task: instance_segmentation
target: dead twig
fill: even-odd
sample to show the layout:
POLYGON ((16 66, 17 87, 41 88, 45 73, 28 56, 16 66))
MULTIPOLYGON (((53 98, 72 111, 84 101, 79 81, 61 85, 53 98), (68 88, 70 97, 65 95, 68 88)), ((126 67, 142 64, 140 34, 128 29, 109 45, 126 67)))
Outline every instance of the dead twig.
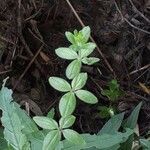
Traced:
MULTIPOLYGON (((43 6, 43 2, 45 1, 42 0, 41 5, 41 6, 38 11, 29 17, 25 19, 25 23, 26 22, 34 18, 41 12, 43 6)), ((35 8, 37 9, 36 5, 34 1, 34 0, 32 2, 35 8)))
POLYGON ((4 42, 10 43, 14 45, 15 45, 15 43, 9 39, 6 38, 0 35, 0 40, 4 42))
POLYGON ((17 37, 13 51, 11 60, 10 64, 10 68, 11 68, 13 63, 13 59, 15 55, 17 47, 18 39, 17 37))
POLYGON ((150 21, 146 16, 145 18, 144 14, 141 13, 136 7, 132 1, 133 0, 129 0, 129 1, 131 4, 136 13, 137 13, 144 19, 149 23, 150 23, 150 21))
MULTIPOLYGON (((27 53, 31 58, 34 57, 34 56, 26 42, 23 36, 22 31, 22 26, 21 11, 21 0, 18 0, 18 16, 17 20, 18 26, 18 31, 19 37, 21 41, 24 46, 27 53)), ((35 62, 36 66, 40 69, 41 68, 40 65, 36 59, 35 62)))
POLYGON ((23 73, 21 75, 16 83, 13 88, 13 90, 15 90, 17 86, 20 82, 21 80, 24 76, 33 63, 43 48, 45 46, 42 45, 36 53, 28 65, 25 69, 23 73))
MULTIPOLYGON (((113 69, 108 61, 105 57, 104 55, 98 46, 95 41, 92 37, 93 36, 90 36, 90 40, 94 43, 96 44, 97 48, 97 50, 103 59, 105 63, 109 69, 113 74, 115 77, 115 73, 113 69)), ((66 0, 67 3, 71 9, 77 19, 83 28, 84 26, 85 28, 85 26, 82 20, 81 19, 72 5, 69 0, 66 0)))
POLYGON ((12 71, 10 68, 9 70, 3 71, 0 72, 0 76, 1 75, 8 73, 12 71))
POLYGON ((150 64, 148 64, 144 66, 139 69, 133 71, 128 74, 131 75, 143 70, 144 70, 150 67, 150 64))
POLYGON ((147 34, 150 34, 150 32, 140 28, 134 25, 124 17, 116 2, 115 0, 114 1, 114 3, 117 10, 121 16, 123 20, 127 23, 133 28, 147 34))

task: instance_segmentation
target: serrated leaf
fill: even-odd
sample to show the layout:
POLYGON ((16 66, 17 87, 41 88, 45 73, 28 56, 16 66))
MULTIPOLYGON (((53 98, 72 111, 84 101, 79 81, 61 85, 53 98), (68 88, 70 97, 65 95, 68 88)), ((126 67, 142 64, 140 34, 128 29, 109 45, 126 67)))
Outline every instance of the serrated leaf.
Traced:
POLYGON ((22 129, 22 133, 27 134, 34 132, 40 131, 39 130, 37 126, 33 120, 28 116, 26 111, 20 108, 20 106, 16 103, 14 103, 16 110, 16 112, 18 116, 19 117, 23 128, 22 129))
POLYGON ((43 146, 42 150, 55 150, 55 148, 56 148, 58 144, 61 139, 61 135, 60 131, 56 130, 52 130, 54 131, 50 131, 46 136, 44 139, 43 146))
POLYGON ((87 73, 81 73, 78 75, 72 80, 71 85, 73 90, 78 90, 82 88, 82 86, 83 88, 86 83, 87 79, 87 73))
POLYGON ((71 115, 67 115, 69 116, 63 117, 61 118, 59 122, 60 128, 64 129, 65 128, 71 127, 74 123, 76 118, 74 117, 76 116, 71 115))
POLYGON ((91 30, 89 26, 87 26, 83 28, 80 32, 81 32, 84 39, 85 44, 89 39, 91 32, 91 30))
POLYGON ((95 95, 90 92, 85 90, 79 90, 75 92, 76 96, 81 100, 85 102, 90 104, 94 104, 98 102, 98 98, 97 100, 96 96, 93 96, 95 95))
POLYGON ((62 92, 67 92, 71 90, 71 87, 69 83, 65 80, 61 78, 57 77, 50 77, 49 80, 50 85, 55 89, 62 92))
POLYGON ((4 129, 0 128, 0 148, 3 150, 9 150, 7 142, 4 138, 3 134, 3 130, 4 129))
POLYGON ((57 123, 54 119, 46 117, 40 116, 36 116, 34 117, 33 118, 33 119, 39 127, 44 128, 42 129, 47 129, 51 130, 56 129, 58 128, 58 124, 57 123))
POLYGON ((79 54, 81 58, 89 56, 94 50, 96 46, 94 43, 89 43, 85 44, 85 46, 81 49, 79 50, 79 54))
POLYGON ((69 42, 72 42, 70 43, 75 44, 75 42, 74 35, 70 32, 65 32, 65 34, 69 42))
POLYGON ((55 52, 58 56, 64 59, 72 60, 78 58, 78 54, 73 50, 69 48, 62 47, 57 49, 56 48, 55 52))
POLYGON ((100 59, 95 57, 88 57, 90 58, 84 57, 82 60, 83 63, 88 65, 92 65, 100 61, 100 59))
POLYGON ((60 100, 59 107, 59 111, 62 117, 63 116, 71 115, 75 109, 76 105, 76 99, 74 93, 70 92, 68 93, 67 93, 63 96, 62 97, 60 100))
POLYGON ((1 120, 3 127, 4 125, 4 137, 11 146, 16 150, 22 150, 24 149, 29 150, 29 144, 25 135, 21 132, 23 128, 23 126, 19 117, 16 112, 15 102, 11 102, 13 101, 12 94, 12 90, 8 89, 3 86, 0 92, 0 109, 3 111, 1 120))
POLYGON ((71 62, 67 67, 66 71, 66 75, 68 79, 72 79, 79 74, 79 73, 81 69, 81 61, 79 60, 75 60, 71 62))
POLYGON ((84 145, 85 143, 84 139, 83 139, 81 135, 80 137, 80 134, 73 130, 69 129, 65 129, 64 131, 63 129, 63 134, 66 139, 70 142, 78 145, 84 145))

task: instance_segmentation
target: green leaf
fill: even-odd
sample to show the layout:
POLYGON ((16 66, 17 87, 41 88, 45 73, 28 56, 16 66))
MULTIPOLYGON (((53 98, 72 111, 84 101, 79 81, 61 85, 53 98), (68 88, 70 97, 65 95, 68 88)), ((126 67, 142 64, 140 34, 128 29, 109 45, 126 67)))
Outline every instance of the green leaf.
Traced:
POLYGON ((84 39, 85 44, 88 40, 89 40, 91 32, 91 30, 89 26, 87 26, 83 28, 80 32, 81 32, 84 39))
POLYGON ((78 54, 73 50, 69 48, 62 47, 57 49, 56 48, 55 52, 58 56, 64 59, 72 60, 78 58, 78 54))
POLYGON ((123 142, 128 139, 128 138, 132 133, 133 135, 133 130, 127 129, 128 130, 124 133, 119 133, 119 132, 115 134, 109 135, 111 134, 103 134, 99 136, 98 137, 97 142, 100 142, 96 144, 99 144, 95 147, 102 149, 103 148, 108 148, 123 142))
POLYGON ((16 112, 15 102, 11 102, 13 101, 12 94, 12 90, 8 89, 3 86, 0 92, 0 109, 3 111, 1 120, 3 127, 4 125, 4 137, 11 146, 16 150, 24 150, 22 149, 26 148, 26 150, 29 150, 29 144, 26 137, 22 132, 23 126, 19 117, 16 112))
POLYGON ((76 52, 78 52, 78 51, 80 48, 76 45, 70 45, 69 48, 76 52))
POLYGON ((61 135, 60 131, 56 130, 52 130, 54 131, 50 131, 46 136, 44 139, 43 146, 42 150, 55 150, 55 148, 56 148, 58 144, 61 139, 61 135))
POLYGON ((102 95, 107 96, 109 100, 113 102, 118 99, 118 98, 124 94, 123 91, 122 92, 119 88, 119 83, 118 85, 117 80, 113 79, 114 80, 111 80, 108 84, 109 89, 104 90, 102 91, 102 95))
MULTIPOLYGON (((136 126, 139 114, 141 106, 142 106, 142 102, 140 102, 135 108, 132 112, 130 116, 126 119, 123 125, 124 128, 127 128, 134 129, 136 126)), ((126 142, 122 143, 121 147, 122 149, 120 150, 127 150, 132 148, 132 146, 134 139, 134 135, 131 135, 126 142)))
POLYGON ((42 131, 44 130, 40 131, 33 132, 29 134, 27 134, 27 138, 30 142, 31 148, 31 150, 42 150, 43 143, 44 139, 47 134, 46 132, 46 134, 42 131))
POLYGON ((124 116, 124 113, 122 113, 120 114, 114 115, 113 117, 109 119, 109 120, 103 127, 99 132, 98 135, 105 134, 112 134, 116 133, 119 129, 123 120, 124 116))
POLYGON ((82 86, 83 88, 86 83, 87 79, 87 73, 81 73, 75 77, 72 81, 71 85, 73 90, 78 90, 82 88, 82 86))
POLYGON ((8 147, 7 141, 4 139, 3 133, 3 129, 1 127, 0 129, 0 148, 3 150, 9 150, 8 147))
POLYGON ((100 110, 99 114, 101 118, 108 118, 114 115, 114 112, 113 108, 108 107, 104 106, 99 106, 98 109, 100 110))
POLYGON ((123 143, 121 143, 121 146, 119 150, 131 150, 133 145, 134 138, 134 134, 133 134, 129 136, 127 140, 123 143))
POLYGON ((76 116, 71 115, 67 115, 69 116, 63 117, 61 118, 59 122, 60 128, 64 129, 65 128, 71 127, 74 123, 76 118, 74 117, 76 116))
POLYGON ((139 114, 142 104, 142 102, 140 102, 134 109, 131 114, 126 120, 123 126, 125 128, 127 128, 134 129, 136 126, 139 114))
POLYGON ((67 93, 63 96, 62 97, 60 100, 59 107, 59 111, 61 115, 61 116, 65 117, 64 116, 70 115, 74 112, 76 105, 76 99, 74 93, 70 92, 67 93))
POLYGON ((90 58, 84 57, 82 60, 83 63, 87 65, 92 65, 100 61, 100 59, 95 57, 88 57, 90 58))
POLYGON ((79 73, 81 69, 81 61, 79 60, 75 60, 71 62, 67 67, 66 71, 66 75, 68 79, 72 79, 79 74, 79 73))
POLYGON ((145 139, 140 139, 140 142, 142 146, 144 149, 145 150, 149 150, 150 148, 150 141, 145 139))
POLYGON ((63 149, 66 150, 79 150, 83 149, 81 150, 92 148, 89 150, 111 150, 112 147, 112 150, 116 150, 115 147, 115 145, 118 150, 118 148, 120 143, 121 143, 128 139, 128 138, 133 132, 133 130, 127 129, 125 133, 115 132, 117 133, 111 134, 103 134, 97 135, 83 134, 79 135, 85 140, 86 144, 82 145, 75 145, 71 143, 70 143, 66 140, 62 141, 63 145, 63 149))
POLYGON ((66 139, 70 142, 78 145, 84 145, 85 143, 84 139, 83 139, 81 135, 80 137, 80 134, 73 130, 69 129, 65 129, 64 131, 63 129, 63 134, 66 139))
POLYGON ((120 144, 117 144, 113 146, 108 148, 102 149, 103 150, 118 150, 120 148, 120 144))
POLYGON ((65 80, 61 78, 57 77, 50 77, 49 80, 50 85, 55 89, 62 92, 67 92, 71 90, 71 87, 69 83, 65 80))
POLYGON ((114 91, 115 89, 119 89, 119 85, 117 81, 117 80, 114 79, 112 80, 108 83, 108 85, 110 89, 110 90, 114 91))
POLYGON ((81 50, 80 48, 79 54, 81 58, 89 56, 94 50, 96 46, 96 44, 92 43, 87 43, 81 50))
POLYGON ((74 35, 70 32, 65 32, 65 34, 68 40, 69 41, 73 44, 75 44, 75 42, 74 35))
POLYGON ((34 132, 37 132, 39 130, 37 126, 34 121, 30 118, 25 110, 21 109, 19 105, 16 103, 14 103, 14 104, 16 111, 17 114, 20 119, 20 121, 22 125, 22 133, 27 134, 34 132))
POLYGON ((55 113, 55 109, 53 108, 48 112, 47 116, 48 118, 52 118, 53 120, 55 113))
POLYGON ((39 116, 35 116, 34 118, 33 116, 33 119, 36 123, 37 125, 44 129, 48 129, 51 130, 59 128, 58 127, 58 125, 56 121, 51 118, 39 116))
POLYGON ((97 97, 96 99, 96 95, 95 97, 91 92, 84 90, 79 90, 75 92, 76 96, 81 100, 85 102, 90 104, 94 104, 98 102, 97 97))

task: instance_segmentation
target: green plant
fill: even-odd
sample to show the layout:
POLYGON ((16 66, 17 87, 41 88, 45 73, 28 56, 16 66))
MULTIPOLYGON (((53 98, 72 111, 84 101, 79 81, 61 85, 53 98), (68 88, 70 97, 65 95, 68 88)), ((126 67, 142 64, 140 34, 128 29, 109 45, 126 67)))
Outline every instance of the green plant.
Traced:
MULTIPOLYGON (((25 111, 21 109, 17 103, 13 101, 12 94, 12 90, 9 89, 3 86, 0 92, 0 108, 3 112, 1 121, 4 128, 3 134, 0 134, 0 138, 1 148, 4 150, 43 150, 41 149, 48 150, 52 150, 53 146, 57 143, 59 135, 58 127, 56 122, 52 119, 54 115, 54 111, 53 109, 48 113, 47 118, 43 118, 35 117, 34 119, 41 127, 46 129, 39 130, 33 120, 27 115, 25 111), (41 123, 42 118, 45 122, 46 120, 45 124, 41 123), (48 144, 46 148, 44 144, 48 144), (7 142, 6 144, 5 139, 7 142), (50 148, 49 143, 51 146, 50 148), (4 134, 4 139, 3 137, 4 134)), ((66 140, 61 140, 56 146, 55 150, 80 150, 82 149, 87 150, 91 149, 92 150, 107 150, 111 149, 116 150, 121 149, 125 145, 129 138, 134 132, 133 127, 136 123, 138 114, 140 109, 141 102, 134 110, 129 118, 123 124, 124 132, 118 132, 121 126, 124 117, 124 113, 119 114, 114 116, 106 123, 98 134, 91 135, 89 134, 81 134, 80 137, 80 142, 84 140, 84 144, 74 144, 66 140), (132 126, 132 128, 127 128, 127 124, 132 126)), ((67 123, 64 118, 60 121, 60 126, 64 125, 66 128, 72 124, 74 120, 74 116, 70 116, 70 119, 68 116, 67 123), (61 123, 64 121, 65 123, 61 123)), ((67 134, 69 140, 73 136, 67 134)), ((73 138, 73 140, 78 141, 79 139, 77 136, 77 138, 73 138)), ((70 133, 72 134, 72 130, 70 133)))
MULTIPOLYGON (((96 46, 94 43, 88 42, 88 40, 90 36, 90 29, 89 27, 85 27, 80 31, 75 30, 73 34, 69 32, 66 32, 66 36, 69 41, 71 42, 71 46, 69 46, 69 48, 62 47, 55 50, 56 53, 59 57, 70 60, 73 60, 68 66, 66 70, 66 75, 68 79, 72 79, 71 84, 70 84, 65 80, 61 78, 55 77, 50 77, 49 80, 50 85, 56 89, 62 92, 66 92, 62 97, 60 100, 59 105, 59 112, 60 110, 61 117, 58 124, 54 119, 53 119, 49 117, 49 114, 47 117, 37 116, 33 117, 33 119, 39 127, 41 127, 44 131, 48 131, 44 139, 42 148, 43 150, 56 149, 57 146, 61 140, 62 135, 69 141, 75 143, 75 144, 84 145, 85 143, 84 139, 75 131, 71 129, 69 129, 74 123, 76 118, 71 114, 74 112, 76 105, 76 97, 77 97, 81 100, 87 103, 94 104, 98 102, 97 98, 90 92, 82 89, 86 83, 87 79, 87 73, 80 73, 82 63, 86 64, 91 65, 99 61, 99 59, 94 57, 88 57, 93 51, 96 46)), ((20 133, 19 135, 17 134, 13 136, 17 137, 15 143, 17 144, 12 146, 15 147, 13 148, 18 147, 18 149, 21 149, 26 145, 30 146, 25 135, 21 133, 22 128, 21 127, 21 122, 16 114, 17 113, 14 113, 16 108, 10 110, 13 112, 8 111, 12 106, 5 104, 10 107, 7 110, 8 114, 8 115, 3 114, 2 121, 4 126, 5 126, 5 120, 3 120, 3 118, 6 119, 10 120, 12 119, 9 113, 14 114, 17 120, 18 120, 16 130, 15 128, 11 130, 11 133, 20 133), (20 137, 24 138, 21 140, 25 142, 21 143, 18 141, 22 138, 20 137), (17 132, 12 132, 15 131, 17 132)), ((13 123, 16 123, 16 121, 10 123, 13 128, 13 123)), ((9 136, 6 138, 9 142, 10 141, 9 136)), ((34 127, 34 131, 36 129, 37 131, 37 127, 34 127)), ((2 93, 6 92, 3 92, 4 86, 2 89, 2 93)), ((3 112, 5 112, 4 108, 2 108, 3 112)), ((5 132, 7 128, 5 128, 5 132)), ((9 133, 10 129, 9 131, 7 131, 9 133)), ((9 95, 10 97, 10 92, 9 95)), ((14 140, 12 143, 13 144, 14 140)))
MULTIPOLYGON (((71 84, 67 81, 61 78, 55 77, 49 77, 49 84, 57 90, 65 93, 60 100, 59 105, 59 110, 61 117, 58 123, 54 118, 54 109, 50 110, 47 116, 36 116, 31 119, 24 110, 22 110, 18 104, 14 100, 12 96, 12 90, 5 87, 5 79, 1 90, 0 91, 0 108, 2 111, 2 116, 1 121, 4 128, 2 136, 0 133, 0 143, 2 143, 3 149, 12 150, 77 150, 83 149, 102 150, 117 149, 121 148, 121 144, 125 143, 133 133, 133 124, 134 126, 137 119, 137 115, 135 120, 133 117, 135 117, 133 114, 124 124, 124 128, 123 132, 118 132, 123 120, 124 113, 118 115, 114 115, 104 126, 101 131, 97 134, 92 135, 88 134, 80 134, 69 128, 74 124, 76 117, 72 113, 74 112, 76 105, 76 97, 77 97, 84 102, 91 104, 94 104, 98 102, 97 98, 90 92, 82 89, 86 83, 87 79, 87 73, 80 73, 79 68, 82 66, 75 63, 76 64, 67 67, 66 76, 70 79, 72 79, 71 84), (65 139, 62 141, 62 134, 65 139), (130 130, 130 123, 132 127, 130 130), (37 125, 40 127, 38 129, 37 125)), ((90 61, 90 65, 99 60, 96 58, 87 58, 88 55, 93 51, 93 47, 88 49, 88 48, 85 49, 86 42, 87 42, 90 35, 90 31, 89 27, 84 27, 80 32, 74 31, 74 34, 66 31, 66 35, 68 39, 72 44, 69 48, 65 54, 64 58, 75 58, 80 64, 84 62, 83 60, 86 59, 90 61), (72 56, 74 52, 80 57, 76 57, 72 56), (86 50, 91 52, 85 52, 86 50), (70 54, 68 56, 67 52, 70 54)), ((63 53, 60 52, 63 48, 56 49, 56 52, 61 57, 63 53)), ((140 107, 138 106, 134 112, 139 112, 140 107)), ((64 48, 65 52, 67 48, 64 48)), ((92 43, 88 44, 91 45, 92 43)))
POLYGON ((85 27, 80 31, 74 30, 74 33, 68 32, 65 33, 66 36, 69 42, 70 40, 71 44, 69 47, 62 47, 55 50, 56 54, 60 57, 64 59, 71 60, 73 60, 68 66, 66 70, 66 75, 68 79, 72 79, 78 75, 81 69, 83 63, 84 64, 91 65, 99 61, 99 58, 92 57, 88 57, 94 50, 96 46, 96 44, 91 42, 88 42, 90 35, 90 31, 91 33, 89 26, 85 27))
MULTIPOLYGON (((89 56, 93 51, 96 46, 95 44, 90 42, 88 44, 88 40, 90 36, 90 29, 89 27, 85 27, 80 31, 75 30, 73 35, 71 32, 66 32, 66 36, 69 41, 70 41, 72 45, 68 48, 64 47, 59 48, 55 50, 56 54, 60 57, 64 59, 73 60, 68 66, 66 70, 66 75, 68 79, 72 79, 71 84, 65 80, 61 78, 57 77, 50 77, 49 80, 50 85, 55 89, 61 92, 65 92, 65 93, 61 98, 59 104, 59 111, 61 115, 61 118, 58 125, 54 120, 43 117, 34 117, 34 121, 41 127, 45 127, 46 122, 50 121, 46 129, 52 125, 53 123, 53 127, 48 129, 50 129, 51 130, 57 130, 57 132, 55 131, 55 135, 56 133, 58 137, 57 143, 52 145, 56 146, 59 142, 61 138, 61 132, 68 141, 81 145, 85 143, 83 139, 79 135, 76 131, 69 129, 65 129, 70 127, 74 124, 75 120, 75 116, 72 115, 75 109, 76 105, 76 97, 77 97, 84 102, 91 104, 94 104, 98 102, 97 98, 90 92, 82 89, 86 83, 87 79, 87 73, 80 73, 82 63, 91 65, 99 61, 99 59, 94 57, 87 58, 89 57, 86 56, 89 56), (46 119, 45 121, 43 120, 46 119), (38 121, 41 120, 40 122, 38 121)), ((49 141, 52 138, 52 137, 49 137, 49 141)), ((53 134, 49 133, 50 136, 53 134)))
POLYGON ((108 83, 108 89, 106 89, 102 91, 102 95, 107 96, 105 97, 109 97, 108 98, 111 102, 115 102, 119 97, 123 95, 123 92, 121 91, 118 83, 117 80, 114 79, 112 80, 108 83))
POLYGON ((116 111, 115 107, 113 105, 118 99, 120 97, 123 95, 123 91, 121 90, 120 89, 119 85, 117 81, 117 80, 114 79, 110 81, 107 86, 108 86, 108 89, 104 89, 101 93, 108 98, 110 102, 110 106, 109 107, 103 106, 99 106, 98 109, 100 110, 100 114, 99 112, 101 118, 107 118, 114 115, 116 111))

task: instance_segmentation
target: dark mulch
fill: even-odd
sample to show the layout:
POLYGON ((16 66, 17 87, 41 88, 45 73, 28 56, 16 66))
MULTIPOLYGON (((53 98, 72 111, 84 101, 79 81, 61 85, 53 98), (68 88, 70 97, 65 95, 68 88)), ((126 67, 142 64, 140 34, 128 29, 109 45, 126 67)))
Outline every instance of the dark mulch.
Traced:
MULTIPOLYGON (((90 25, 92 32, 92 36, 98 45, 105 57, 111 65, 114 71, 115 77, 99 54, 96 49, 94 55, 98 56, 101 60, 97 65, 90 67, 84 66, 82 71, 87 71, 89 75, 88 83, 85 88, 95 93, 99 100, 99 103, 95 105, 89 105, 79 102, 76 109, 75 114, 78 118, 74 127, 74 128, 80 132, 87 132, 94 133, 98 132, 105 122, 106 120, 99 118, 97 107, 103 105, 108 105, 108 100, 101 95, 101 88, 105 88, 108 81, 115 78, 119 81, 121 88, 126 94, 115 103, 119 112, 126 111, 127 116, 131 111, 139 102, 143 101, 143 106, 140 114, 139 121, 140 132, 143 136, 150 128, 150 95, 138 84, 143 82, 148 89, 150 85, 150 4, 149 0, 137 0, 117 1, 99 0, 95 0, 91 1, 87 0, 70 0, 73 6, 85 25, 90 25)), ((64 71, 69 61, 65 61, 57 57, 54 52, 56 48, 69 45, 64 35, 65 31, 72 31, 75 29, 81 29, 81 25, 74 15, 72 11, 65 0, 34 0, 28 1, 22 0, 20 5, 18 0, 2 0, 0 7, 0 82, 9 75, 10 79, 6 85, 14 90, 14 96, 17 101, 22 104, 25 100, 30 104, 32 113, 37 115, 42 114, 46 114, 52 107, 56 108, 56 118, 59 118, 58 108, 58 104, 61 94, 49 86, 48 77, 53 76, 59 76, 65 78, 64 71), (39 53, 35 60, 34 59, 38 51, 39 53), (32 59, 33 63, 29 63, 32 59)))

